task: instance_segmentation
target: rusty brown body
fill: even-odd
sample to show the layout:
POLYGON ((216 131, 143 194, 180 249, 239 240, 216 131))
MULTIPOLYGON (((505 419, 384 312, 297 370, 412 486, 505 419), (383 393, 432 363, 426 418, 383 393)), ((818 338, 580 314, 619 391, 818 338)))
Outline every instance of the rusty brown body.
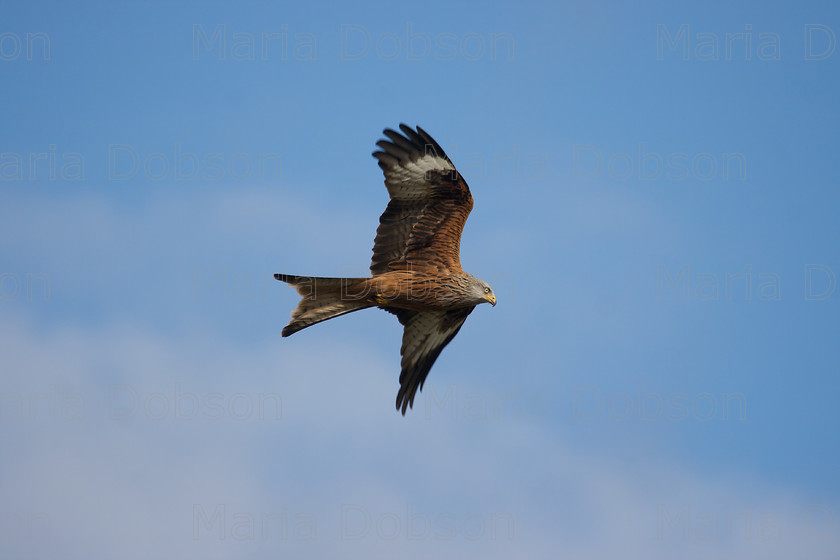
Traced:
POLYGON ((393 271, 370 278, 361 283, 348 287, 347 294, 349 299, 364 299, 370 303, 384 308, 388 307, 393 308, 419 311, 432 310, 446 310, 471 305, 462 301, 460 296, 463 291, 464 277, 452 276, 435 276, 407 271, 393 271))
POLYGON ((439 145, 421 128, 414 129, 400 124, 401 133, 386 129, 383 133, 389 138, 376 143, 382 150, 373 153, 384 173, 390 200, 381 217, 374 244, 370 278, 323 278, 276 274, 276 278, 294 286, 302 297, 299 305, 292 313, 292 320, 282 331, 282 336, 288 336, 313 324, 351 312, 375 306, 395 314, 404 327, 400 387, 397 397, 397 407, 404 415, 442 349, 450 342, 475 306, 486 301, 495 305, 495 295, 486 283, 464 272, 460 263, 460 240, 464 225, 473 205, 473 198, 466 183, 439 145))

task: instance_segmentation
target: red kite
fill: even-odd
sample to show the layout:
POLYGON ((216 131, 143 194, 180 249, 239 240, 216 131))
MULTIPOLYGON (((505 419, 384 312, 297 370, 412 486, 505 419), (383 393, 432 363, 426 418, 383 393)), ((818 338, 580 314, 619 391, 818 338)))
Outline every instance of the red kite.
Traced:
POLYGON ((402 134, 390 129, 383 130, 388 139, 376 142, 381 150, 373 153, 383 171, 390 201, 381 217, 374 244, 370 278, 325 278, 275 274, 275 278, 294 286, 302 298, 292 315, 292 320, 282 331, 283 338, 321 321, 370 307, 378 307, 396 315, 404 327, 400 381, 395 407, 404 415, 442 350, 454 337, 477 304, 488 302, 495 306, 496 298, 490 285, 462 271, 459 257, 460 239, 465 222, 473 206, 473 199, 466 183, 437 142, 419 126, 415 130, 401 123, 402 134))

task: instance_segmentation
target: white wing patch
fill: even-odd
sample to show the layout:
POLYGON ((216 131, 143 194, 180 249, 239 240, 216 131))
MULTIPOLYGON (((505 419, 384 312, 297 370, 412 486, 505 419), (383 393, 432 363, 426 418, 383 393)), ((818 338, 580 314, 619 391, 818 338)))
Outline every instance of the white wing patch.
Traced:
POLYGON ((417 200, 426 198, 429 193, 426 178, 427 173, 431 171, 443 172, 455 171, 455 167, 448 161, 442 157, 431 155, 426 155, 415 161, 405 161, 385 170, 386 186, 392 199, 401 200, 417 200))

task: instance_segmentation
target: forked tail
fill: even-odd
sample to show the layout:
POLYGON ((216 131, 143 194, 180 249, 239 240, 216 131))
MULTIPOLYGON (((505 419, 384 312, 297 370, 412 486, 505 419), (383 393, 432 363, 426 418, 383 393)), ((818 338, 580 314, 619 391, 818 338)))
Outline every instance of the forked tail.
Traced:
POLYGON ((309 326, 328 319, 376 305, 367 298, 366 288, 368 278, 332 278, 310 277, 281 274, 275 274, 274 277, 293 286, 301 296, 301 300, 297 307, 292 313, 292 320, 282 331, 282 336, 286 337, 309 326))

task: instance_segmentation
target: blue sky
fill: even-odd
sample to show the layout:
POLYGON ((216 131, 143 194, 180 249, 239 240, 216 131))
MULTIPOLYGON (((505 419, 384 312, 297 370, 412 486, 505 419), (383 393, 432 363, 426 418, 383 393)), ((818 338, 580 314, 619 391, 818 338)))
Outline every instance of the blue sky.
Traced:
POLYGON ((837 117, 840 11, 835 3, 568 3, 368 5, 183 2, 38 4, 0 2, 0 400, 0 556, 12 558, 617 558, 831 558, 840 546, 837 413, 840 322, 837 117), (461 243, 464 268, 494 285, 500 304, 478 308, 432 370, 425 389, 404 419, 395 410, 401 329, 391 315, 369 309, 280 339, 297 296, 271 273, 363 276, 387 193, 372 153, 383 127, 421 125, 445 148, 469 183, 476 202, 461 243))

